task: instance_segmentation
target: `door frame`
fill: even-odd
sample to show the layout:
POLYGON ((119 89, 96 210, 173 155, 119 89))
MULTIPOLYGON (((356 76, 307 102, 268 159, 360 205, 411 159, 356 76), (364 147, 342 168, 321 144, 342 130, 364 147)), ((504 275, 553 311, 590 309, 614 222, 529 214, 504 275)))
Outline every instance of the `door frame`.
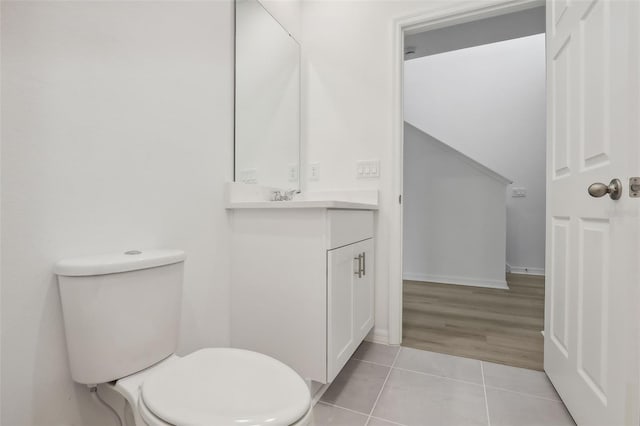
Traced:
POLYGON ((545 0, 499 0, 494 2, 481 4, 473 3, 458 4, 427 12, 420 12, 398 18, 393 21, 392 82, 393 99, 392 106, 392 136, 391 140, 392 156, 392 187, 395 195, 391 197, 392 206, 390 213, 390 254, 388 304, 388 344, 398 345, 402 342, 403 279, 402 274, 403 252, 403 204, 397 199, 403 195, 403 147, 404 141, 403 122, 404 118, 403 103, 404 35, 412 33, 426 31, 511 13, 545 5, 545 0))

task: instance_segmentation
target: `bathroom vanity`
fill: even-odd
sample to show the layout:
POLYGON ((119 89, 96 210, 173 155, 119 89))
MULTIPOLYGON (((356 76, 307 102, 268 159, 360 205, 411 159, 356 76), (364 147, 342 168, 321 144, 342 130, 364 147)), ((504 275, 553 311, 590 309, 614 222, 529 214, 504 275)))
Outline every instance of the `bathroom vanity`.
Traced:
POLYGON ((317 200, 311 201, 238 203, 228 207, 233 208, 232 220, 231 341, 233 347, 255 350, 272 356, 295 369, 303 378, 325 383, 332 381, 374 325, 374 247, 373 230, 375 205, 354 202, 317 200))
POLYGON ((270 355, 295 369, 303 378, 321 383, 332 381, 374 325, 374 291, 373 210, 377 210, 377 191, 342 191, 338 194, 298 194, 290 201, 290 195, 300 192, 300 68, 301 46, 256 0, 236 1, 235 128, 234 182, 228 185, 227 208, 231 210, 232 238, 231 313, 231 345, 237 348, 250 349, 270 355), (258 93, 261 102, 254 102, 258 93))

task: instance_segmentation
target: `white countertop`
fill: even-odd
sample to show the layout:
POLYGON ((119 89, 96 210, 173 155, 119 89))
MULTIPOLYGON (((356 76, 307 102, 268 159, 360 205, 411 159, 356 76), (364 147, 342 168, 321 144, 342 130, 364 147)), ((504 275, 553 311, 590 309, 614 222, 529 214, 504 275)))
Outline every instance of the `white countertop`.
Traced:
POLYGON ((301 209, 316 208, 339 209, 366 210, 378 210, 378 206, 375 204, 347 201, 329 200, 294 200, 290 201, 245 201, 231 202, 227 204, 227 209, 301 209))

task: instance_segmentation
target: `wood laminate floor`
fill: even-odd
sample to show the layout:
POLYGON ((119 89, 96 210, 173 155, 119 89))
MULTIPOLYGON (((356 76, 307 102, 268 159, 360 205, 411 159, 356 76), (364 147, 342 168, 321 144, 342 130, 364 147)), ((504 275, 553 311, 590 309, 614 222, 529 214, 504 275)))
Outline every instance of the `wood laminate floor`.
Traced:
POLYGON ((475 287, 404 280, 403 297, 403 338, 402 345, 419 349, 471 358, 513 366, 538 370, 543 370, 543 337, 541 333, 544 323, 544 277, 531 275, 507 274, 508 290, 475 287))

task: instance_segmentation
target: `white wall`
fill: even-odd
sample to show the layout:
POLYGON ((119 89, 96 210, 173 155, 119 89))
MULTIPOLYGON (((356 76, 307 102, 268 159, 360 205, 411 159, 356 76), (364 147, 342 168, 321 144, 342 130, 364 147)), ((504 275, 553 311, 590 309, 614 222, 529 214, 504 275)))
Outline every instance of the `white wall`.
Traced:
MULTIPOLYGON (((2 280, 2 264, 1 266, 3 238, 2 237, 2 196, 1 198, 2 178, 1 168, 2 160, 2 127, 1 98, 0 100, 0 424, 2 421, 2 395, 1 376, 2 354, 2 287, 3 289, 2 280)), ((2 49, 1 45, 2 23, 2 8, 0 4, 0 82, 2 81, 2 57, 1 53, 2 49)), ((2 92, 0 83, 0 97, 2 92)))
POLYGON ((405 61, 405 120, 501 174, 514 180, 512 187, 524 187, 528 190, 525 198, 507 197, 507 263, 512 266, 542 272, 544 268, 545 188, 546 111, 545 106, 545 34, 531 36, 405 61))
MULTIPOLYGON (((393 23, 395 19, 434 10, 450 9, 467 2, 459 0, 439 1, 347 1, 331 2, 310 0, 302 3, 302 25, 304 29, 303 52, 303 108, 303 167, 312 162, 320 163, 320 180, 304 183, 305 187, 312 190, 350 188, 371 188, 380 190, 380 205, 376 225, 376 255, 378 259, 376 271, 376 334, 381 340, 385 340, 388 326, 389 251, 393 212, 397 207, 398 197, 391 172, 393 157, 393 72, 396 59, 393 55, 393 23), (360 159, 380 159, 381 175, 377 180, 356 180, 355 162, 360 159)), ((474 6, 495 4, 495 1, 475 1, 474 6)))
POLYGON ((303 51, 303 167, 314 162, 320 163, 320 180, 303 183, 308 190, 357 189, 380 189, 380 207, 376 219, 376 295, 375 338, 386 341, 388 330, 388 301, 391 217, 398 201, 391 172, 393 153, 391 142, 393 135, 393 107, 392 72, 394 68, 392 24, 394 19, 421 11, 446 8, 462 1, 306 1, 302 3, 303 51), (356 160, 380 159, 380 179, 356 180, 356 160))
POLYGON ((233 36, 232 2, 2 2, 2 372, 2 425, 113 425, 112 420, 88 398, 87 388, 72 384, 68 371, 57 283, 52 273, 53 262, 64 257, 148 247, 173 247, 187 250, 180 354, 198 348, 229 343, 229 228, 223 201, 223 183, 232 179, 233 36))
POLYGON ((505 192, 508 181, 415 127, 405 124, 404 129, 404 200, 403 275, 405 279, 422 281, 505 288, 506 215, 505 192))
POLYGON ((301 20, 302 0, 258 0, 281 25, 299 42, 301 42, 303 38, 301 20))

